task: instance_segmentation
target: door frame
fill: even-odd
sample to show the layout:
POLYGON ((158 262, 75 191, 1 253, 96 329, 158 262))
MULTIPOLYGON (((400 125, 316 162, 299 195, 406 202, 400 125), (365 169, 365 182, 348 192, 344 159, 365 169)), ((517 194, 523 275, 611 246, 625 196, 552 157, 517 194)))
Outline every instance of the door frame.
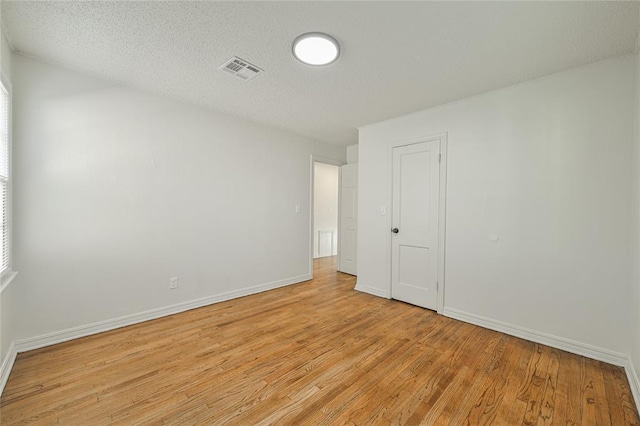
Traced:
POLYGON ((388 297, 391 298, 392 292, 392 239, 391 230, 393 222, 393 149, 399 147, 411 145, 425 142, 440 141, 439 190, 439 210, 438 233, 438 270, 437 301, 436 312, 441 314, 444 308, 445 296, 445 260, 446 228, 446 196, 447 184, 446 180, 447 172, 447 153, 448 149, 447 132, 439 134, 411 139, 392 142, 388 145, 388 150, 387 154, 388 162, 388 182, 387 205, 388 216, 387 221, 388 227, 388 246, 389 272, 388 297))
MULTIPOLYGON (((313 279, 313 268, 314 232, 314 178, 315 180, 314 165, 315 162, 338 166, 338 209, 337 213, 338 217, 338 231, 340 228, 340 220, 341 204, 340 200, 341 194, 341 181, 342 179, 340 166, 347 164, 346 162, 312 154, 310 157, 310 165, 309 216, 309 263, 308 272, 310 279, 313 279)), ((338 266, 340 263, 340 245, 338 241, 337 248, 338 266)), ((339 241, 339 232, 338 234, 338 239, 339 241)))

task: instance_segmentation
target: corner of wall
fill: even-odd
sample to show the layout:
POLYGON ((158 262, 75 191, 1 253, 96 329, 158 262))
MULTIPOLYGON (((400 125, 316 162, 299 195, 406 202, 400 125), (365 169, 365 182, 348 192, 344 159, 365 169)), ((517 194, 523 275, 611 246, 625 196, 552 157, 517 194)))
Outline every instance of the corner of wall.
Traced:
POLYGON ((630 358, 624 367, 633 397, 638 411, 640 411, 640 379, 638 373, 634 367, 633 363, 630 358))
POLYGON ((12 48, 5 35, 4 30, 0 28, 0 68, 3 76, 11 81, 12 67, 12 48))
POLYGON ((640 53, 640 8, 638 12, 638 17, 636 41, 634 52, 636 55, 640 53))
POLYGON ((358 280, 355 287, 355 290, 358 291, 372 295, 378 297, 389 299, 391 298, 389 294, 386 292, 374 287, 368 286, 360 283, 360 281, 358 280))
POLYGON ((636 56, 635 95, 634 133, 632 163, 633 192, 632 197, 633 202, 632 209, 632 245, 631 250, 633 258, 633 270, 631 276, 629 304, 629 317, 630 325, 629 329, 631 345, 629 359, 625 368, 630 386, 637 406, 640 411, 640 367, 640 8, 638 14, 638 32, 634 52, 636 56))
POLYGON ((346 147, 346 151, 347 163, 350 164, 358 163, 359 159, 359 146, 356 144, 352 145, 350 145, 346 147))
POLYGON ((330 144, 325 142, 314 140, 313 144, 312 153, 315 156, 336 160, 340 162, 346 162, 347 158, 347 149, 345 146, 330 144))
POLYGON ((0 397, 3 392, 16 359, 17 353, 14 343, 12 342, 7 352, 7 354, 2 361, 0 365, 0 397))
MULTIPOLYGON (((16 353, 13 335, 13 331, 10 308, 13 307, 12 292, 4 286, 0 290, 0 316, 2 319, 0 322, 0 395, 1 395, 7 382, 14 363, 16 358, 16 353)), ((12 49, 4 33, 4 29, 0 28, 0 72, 3 83, 11 84, 12 68, 12 49)))

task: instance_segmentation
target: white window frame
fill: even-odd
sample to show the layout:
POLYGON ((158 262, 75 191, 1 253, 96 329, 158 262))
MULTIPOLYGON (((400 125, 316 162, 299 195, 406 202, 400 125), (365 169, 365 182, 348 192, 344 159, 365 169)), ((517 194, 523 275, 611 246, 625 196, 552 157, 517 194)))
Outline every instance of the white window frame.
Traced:
MULTIPOLYGON (((7 160, 8 164, 7 183, 7 214, 8 236, 8 266, 0 275, 0 293, 5 290, 17 274, 12 268, 13 253, 12 234, 12 190, 13 184, 12 161, 12 116, 13 106, 12 87, 9 81, 2 72, 0 75, 0 81, 4 89, 8 94, 9 99, 8 106, 8 118, 7 141, 7 160)), ((0 249, 1 251, 1 242, 0 249)))

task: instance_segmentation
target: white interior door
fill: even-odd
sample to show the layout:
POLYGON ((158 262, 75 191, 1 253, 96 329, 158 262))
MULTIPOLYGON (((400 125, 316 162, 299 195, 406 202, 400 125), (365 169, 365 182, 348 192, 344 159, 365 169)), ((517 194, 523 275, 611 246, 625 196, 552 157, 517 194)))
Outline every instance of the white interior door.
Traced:
POLYGON ((392 169, 393 176, 392 189, 393 202, 392 219, 392 298, 430 309, 437 309, 438 291, 439 192, 439 177, 440 141, 438 140, 393 148, 392 169))
POLYGON ((340 257, 339 271, 354 275, 357 275, 357 226, 358 168, 357 164, 348 164, 341 167, 340 216, 340 229, 338 233, 340 244, 339 259, 340 257))

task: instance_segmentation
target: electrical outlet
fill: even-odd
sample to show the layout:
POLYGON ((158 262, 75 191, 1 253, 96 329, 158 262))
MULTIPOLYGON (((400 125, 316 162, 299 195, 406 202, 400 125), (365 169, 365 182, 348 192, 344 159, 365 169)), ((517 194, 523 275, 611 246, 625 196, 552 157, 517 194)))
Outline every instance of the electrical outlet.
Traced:
POLYGON ((170 284, 169 288, 172 289, 177 289, 179 285, 179 281, 178 277, 173 277, 171 278, 170 279, 170 284))

